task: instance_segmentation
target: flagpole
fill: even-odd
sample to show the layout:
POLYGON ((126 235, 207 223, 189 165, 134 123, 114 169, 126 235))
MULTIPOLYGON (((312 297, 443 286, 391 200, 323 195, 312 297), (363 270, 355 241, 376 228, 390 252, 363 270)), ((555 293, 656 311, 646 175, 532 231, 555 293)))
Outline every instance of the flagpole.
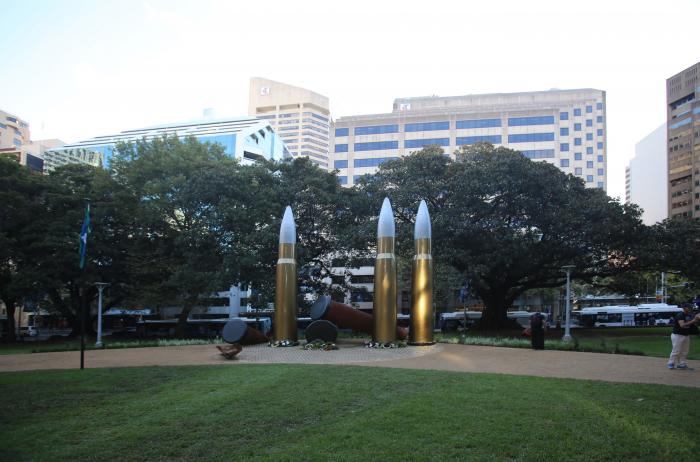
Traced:
POLYGON ((82 272, 83 280, 83 291, 80 300, 80 370, 84 369, 85 337, 85 303, 86 299, 85 294, 85 282, 84 278, 85 272, 85 259, 87 240, 87 234, 89 234, 89 223, 90 203, 90 199, 86 198, 85 200, 86 206, 86 213, 83 224, 83 228, 81 231, 81 239, 83 239, 83 231, 85 234, 85 240, 82 242, 81 253, 80 267, 82 272))

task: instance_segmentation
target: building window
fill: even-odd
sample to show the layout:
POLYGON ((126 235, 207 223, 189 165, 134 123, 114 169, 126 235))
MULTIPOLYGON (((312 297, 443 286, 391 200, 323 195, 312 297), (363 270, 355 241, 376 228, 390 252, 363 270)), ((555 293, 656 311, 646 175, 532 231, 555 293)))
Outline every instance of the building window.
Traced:
POLYGON ((501 127, 501 119, 475 119, 473 120, 458 120, 456 123, 456 128, 459 129, 486 128, 495 127, 501 127))
POLYGON ((593 182, 593 175, 587 175, 586 178, 586 182, 591 183, 593 182))
POLYGON ((603 168, 599 168, 598 170, 597 168, 597 173, 599 176, 603 176, 604 174, 604 170, 603 168))
POLYGON ((574 131, 581 131, 582 129, 582 125, 579 123, 575 123, 574 126, 574 131))
POLYGON ((593 112, 593 108, 592 105, 587 105, 586 108, 586 113, 591 113, 593 112))
POLYGON ((592 119, 586 119, 586 125, 587 127, 591 127, 593 126, 593 122, 592 119))
POLYGON ((575 170, 575 174, 578 175, 582 175, 582 168, 580 167, 576 167, 575 170))
POLYGON ((440 130, 449 130, 449 121, 444 121, 442 122, 435 122, 417 123, 405 124, 405 132, 431 131, 440 130))
POLYGON ((560 143, 560 152, 564 152, 569 151, 569 143, 560 143))
POLYGON ((568 127, 563 127, 561 128, 560 129, 560 136, 567 136, 569 135, 569 131, 568 127))
POLYGON ((541 125, 545 125, 554 124, 554 116, 533 116, 531 117, 522 117, 508 118, 508 126, 518 126, 541 125))
POLYGON ((355 159, 353 163, 354 167, 376 167, 382 164, 382 163, 397 159, 397 157, 384 157, 382 158, 355 159))
POLYGON ((593 162, 594 161, 587 161, 586 164, 586 168, 591 169, 594 167, 593 162))
POLYGON ((560 159, 560 166, 563 167, 569 167, 569 159, 560 159))
POLYGON ((597 116, 596 118, 596 122, 599 123, 603 123, 603 116, 597 116))
POLYGON ((542 149, 540 150, 527 150, 521 151, 522 155, 530 159, 550 158, 554 158, 555 154, 554 149, 542 149))
POLYGON ((527 142, 550 141, 554 141, 554 133, 550 132, 551 133, 541 133, 519 134, 513 134, 508 136, 508 142, 511 143, 527 142))
POLYGON ((337 176, 339 184, 343 185, 347 185, 348 181, 348 177, 346 176, 337 176))
POLYGON ((14 138, 13 140, 13 144, 17 147, 21 147, 22 145, 22 141, 20 139, 14 138))
POLYGON ((405 140, 404 144, 405 148, 419 148, 430 145, 445 146, 449 146, 449 138, 436 138, 434 139, 423 139, 409 140, 405 140))
POLYGON ((483 135, 479 136, 456 137, 456 142, 457 146, 469 145, 474 144, 478 142, 488 142, 494 144, 502 144, 502 139, 501 135, 483 135))
POLYGON ((344 136, 348 136, 349 134, 349 129, 347 128, 336 128, 335 131, 335 136, 337 137, 344 136))
POLYGON ((347 168, 348 166, 348 160, 335 160, 334 163, 334 168, 336 169, 347 168))
POLYGON ((603 147, 604 143, 602 142, 597 142, 597 149, 603 149, 603 147))
POLYGON ((598 182, 597 185, 598 188, 603 189, 604 187, 604 183, 602 182, 598 182))
POLYGON ((335 147, 335 151, 333 151, 337 153, 348 152, 348 144, 336 144, 335 147))
POLYGON ((560 112, 559 116, 560 120, 569 120, 569 113, 567 112, 560 112))
POLYGON ((575 146, 581 146, 582 144, 582 139, 580 138, 575 138, 574 141, 575 146))
POLYGON ((603 136, 604 130, 602 129, 597 129, 597 136, 603 136))
POLYGON ((355 143, 354 148, 355 151, 366 151, 379 150, 398 149, 398 141, 382 141, 378 142, 355 143))
POLYGON ((582 153, 580 152, 576 152, 574 155, 574 160, 578 160, 578 161, 582 160, 582 153))
POLYGON ((596 105, 596 109, 598 110, 602 110, 603 108, 603 103, 601 102, 597 102, 596 105))
POLYGON ((593 154, 593 148, 591 147, 586 147, 586 154, 593 154))
POLYGON ((587 133, 586 136, 586 140, 588 141, 592 141, 593 139, 593 134, 591 133, 587 133))
POLYGON ((368 135, 375 134, 398 133, 398 125, 381 125, 377 126, 371 126, 357 127, 353 130, 355 135, 368 135))
POLYGON ((604 156, 602 155, 598 155, 597 157, 597 161, 601 163, 604 162, 604 156))
POLYGON ((582 112, 580 108, 575 108, 574 111, 574 116, 581 116, 582 114, 582 112))

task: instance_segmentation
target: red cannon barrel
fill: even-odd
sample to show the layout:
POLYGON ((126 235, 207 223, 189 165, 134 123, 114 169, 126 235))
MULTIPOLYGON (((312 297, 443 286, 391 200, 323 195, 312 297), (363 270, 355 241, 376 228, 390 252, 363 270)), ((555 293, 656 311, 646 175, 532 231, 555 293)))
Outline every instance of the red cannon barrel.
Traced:
MULTIPOLYGON (((319 296, 315 303, 311 306, 310 313, 311 318, 315 320, 320 319, 326 320, 331 322, 342 329, 351 329, 371 335, 373 331, 373 316, 343 303, 332 301, 330 296, 319 296)), ((401 327, 397 327, 397 338, 404 340, 408 337, 408 329, 401 327)))

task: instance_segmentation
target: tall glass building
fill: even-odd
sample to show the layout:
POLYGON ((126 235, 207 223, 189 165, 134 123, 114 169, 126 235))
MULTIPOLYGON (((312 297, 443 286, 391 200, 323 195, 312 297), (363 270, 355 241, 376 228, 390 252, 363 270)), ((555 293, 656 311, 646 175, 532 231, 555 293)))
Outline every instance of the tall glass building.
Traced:
POLYGON ((291 156, 281 138, 275 133, 269 122, 253 117, 239 117, 241 118, 209 119, 193 122, 161 125, 140 129, 123 131, 115 135, 100 136, 76 143, 49 150, 44 154, 47 172, 63 163, 74 162, 94 164, 97 158, 104 167, 108 165, 118 142, 132 142, 143 139, 148 140, 174 135, 180 138, 192 136, 201 142, 219 143, 224 149, 225 154, 246 163, 262 159, 279 160, 291 156))
POLYGON ((607 175, 605 91, 592 89, 577 89, 519 93, 474 95, 447 97, 437 96, 395 99, 392 113, 343 117, 335 121, 331 146, 332 168, 339 170, 340 183, 350 186, 362 175, 375 173, 381 163, 412 153, 428 145, 438 145, 451 155, 461 146, 483 141, 517 150, 530 159, 552 163, 563 171, 581 177, 587 186, 607 189, 607 175))

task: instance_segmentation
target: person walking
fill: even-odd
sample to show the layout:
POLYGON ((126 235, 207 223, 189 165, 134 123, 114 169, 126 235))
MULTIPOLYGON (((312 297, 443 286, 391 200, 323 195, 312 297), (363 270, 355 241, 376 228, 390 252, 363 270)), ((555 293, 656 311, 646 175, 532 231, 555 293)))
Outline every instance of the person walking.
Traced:
POLYGON ((673 330, 671 335, 672 349, 667 366, 670 369, 690 369, 686 363, 690 341, 690 336, 697 333, 697 324, 700 323, 700 314, 693 316, 690 303, 682 305, 683 312, 676 315, 673 321, 673 330))
POLYGON ((544 350, 544 334, 545 324, 544 317, 541 313, 537 312, 532 315, 530 319, 530 323, 531 339, 532 349, 537 350, 544 350))

